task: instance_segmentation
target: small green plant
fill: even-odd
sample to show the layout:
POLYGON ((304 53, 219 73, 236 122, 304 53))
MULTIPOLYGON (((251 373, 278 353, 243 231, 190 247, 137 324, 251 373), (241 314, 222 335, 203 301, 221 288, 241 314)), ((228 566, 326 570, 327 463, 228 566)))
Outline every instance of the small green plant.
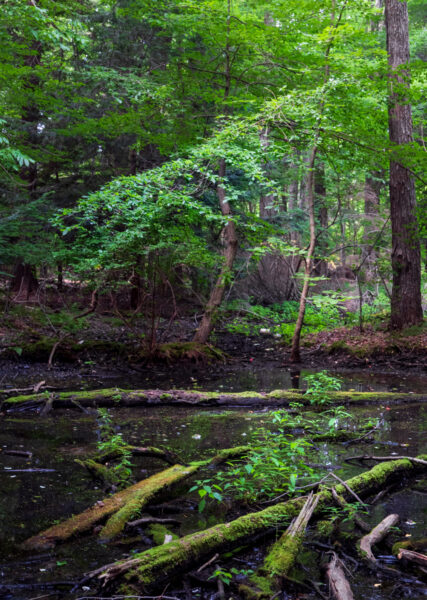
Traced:
POLYGON ((314 405, 322 405, 330 402, 330 397, 328 392, 333 391, 340 391, 342 383, 341 379, 329 375, 327 371, 323 370, 311 375, 308 375, 304 378, 307 384, 307 388, 305 394, 309 399, 310 403, 314 405))
POLYGON ((114 427, 112 419, 107 409, 101 407, 98 411, 98 418, 100 439, 97 444, 98 453, 106 455, 111 454, 119 461, 113 465, 112 469, 121 487, 123 487, 127 485, 132 476, 132 472, 131 453, 128 444, 124 441, 121 433, 116 433, 114 427))
POLYGON ((223 584, 228 585, 230 584, 233 576, 231 572, 220 568, 217 568, 208 579, 216 579, 220 580, 223 584))

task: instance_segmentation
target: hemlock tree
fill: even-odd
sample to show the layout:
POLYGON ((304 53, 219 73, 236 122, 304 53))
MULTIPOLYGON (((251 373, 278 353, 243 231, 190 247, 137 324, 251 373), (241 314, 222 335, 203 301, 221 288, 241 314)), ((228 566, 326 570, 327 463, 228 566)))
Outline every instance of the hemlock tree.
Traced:
MULTIPOLYGON (((392 229, 392 254, 393 286, 391 302, 391 328, 398 329, 421 322, 423 318, 421 294, 420 248, 415 210, 416 204, 414 180, 410 170, 393 158, 390 162, 390 210, 392 229)), ((400 0, 386 0, 385 5, 388 62, 390 67, 389 126, 390 143, 400 146, 411 144, 413 140, 411 106, 407 98, 409 87, 409 74, 407 66, 409 62, 409 43, 407 3, 400 0)))

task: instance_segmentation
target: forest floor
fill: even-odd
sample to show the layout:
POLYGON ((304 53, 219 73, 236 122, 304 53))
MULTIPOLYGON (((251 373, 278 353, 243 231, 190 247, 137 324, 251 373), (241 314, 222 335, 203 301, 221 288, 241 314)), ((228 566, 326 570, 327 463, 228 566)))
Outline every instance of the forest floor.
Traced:
MULTIPOLYGON (((141 349, 147 336, 146 324, 141 321, 133 323, 131 327, 115 316, 94 313, 81 320, 74 320, 72 315, 64 316, 65 312, 54 312, 32 306, 23 305, 3 316, 0 332, 0 365, 3 384, 17 386, 16 381, 51 379, 54 372, 56 381, 87 379, 125 379, 141 384, 141 378, 149 380, 151 385, 164 385, 166 379, 172 374, 171 384, 188 386, 189 377, 202 383, 213 376, 228 376, 249 368, 320 369, 339 370, 354 369, 375 372, 413 373, 422 375, 427 373, 427 320, 420 327, 413 327, 399 333, 387 331, 385 323, 375 326, 367 325, 362 333, 357 327, 342 327, 304 336, 302 344, 302 364, 298 366, 290 364, 290 346, 271 335, 247 335, 229 332, 222 322, 213 335, 212 343, 224 353, 224 361, 206 363, 201 356, 186 360, 177 370, 172 359, 165 358, 161 361, 149 359, 141 349), (55 343, 57 347, 51 359, 52 369, 47 366, 55 343)), ((191 340, 196 325, 193 317, 184 317, 171 324, 165 318, 159 321, 155 337, 160 345, 177 341, 187 343, 191 340)))

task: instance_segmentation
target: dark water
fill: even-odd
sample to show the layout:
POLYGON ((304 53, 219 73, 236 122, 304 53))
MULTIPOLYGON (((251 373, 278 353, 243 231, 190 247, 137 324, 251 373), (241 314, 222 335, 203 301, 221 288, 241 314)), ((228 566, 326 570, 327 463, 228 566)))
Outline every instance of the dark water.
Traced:
MULTIPOLYGON (((47 595, 51 598, 59 597, 56 588, 42 587, 50 582, 76 582, 86 572, 147 547, 142 540, 131 547, 101 544, 92 536, 86 536, 62 545, 41 556, 29 557, 19 551, 17 545, 28 537, 64 518, 82 511, 105 495, 80 466, 74 462, 76 458, 85 457, 96 449, 98 427, 95 413, 86 415, 73 410, 53 411, 45 418, 32 414, 0 416, 0 598, 33 599, 47 595), (5 449, 27 450, 33 453, 32 459, 4 454, 5 449), (22 585, 32 584, 34 589, 14 588, 6 591, 7 584, 22 585), (13 472, 20 469, 53 469, 52 472, 13 472)), ((269 419, 266 412, 216 411, 170 407, 142 408, 131 409, 111 408, 110 413, 117 428, 129 443, 171 447, 184 460, 197 460, 212 453, 214 449, 245 443, 255 428, 269 419)), ((384 455, 416 455, 427 451, 427 406, 415 403, 411 405, 359 407, 354 418, 373 417, 380 419, 380 431, 373 445, 348 448, 323 444, 319 446, 318 460, 334 468, 340 477, 346 478, 361 471, 343 462, 345 456, 367 452, 384 455)), ((373 511, 369 521, 374 525, 391 512, 397 512, 402 518, 402 536, 409 535, 418 538, 426 534, 426 490, 411 491, 406 488, 391 495, 373 511)), ((242 389, 266 390, 290 386, 290 375, 275 369, 260 369, 250 367, 239 374, 225 374, 201 386, 195 374, 190 382, 195 387, 238 391, 242 389)), ((345 386, 350 389, 402 389, 415 392, 426 391, 421 377, 403 380, 353 373, 346 378, 345 386)), ((400 594, 397 585, 368 575, 351 580, 356 599, 386 600, 400 594)), ((190 503, 184 512, 186 518, 176 532, 180 536, 210 526, 219 518, 218 509, 200 515, 190 503)), ((165 467, 158 459, 134 458, 135 474, 142 478, 165 467)), ((406 586, 403 597, 422 598, 425 592, 414 587, 409 597, 406 586)), ((83 596, 82 590, 72 596, 65 591, 71 588, 64 585, 62 589, 67 597, 83 596)))

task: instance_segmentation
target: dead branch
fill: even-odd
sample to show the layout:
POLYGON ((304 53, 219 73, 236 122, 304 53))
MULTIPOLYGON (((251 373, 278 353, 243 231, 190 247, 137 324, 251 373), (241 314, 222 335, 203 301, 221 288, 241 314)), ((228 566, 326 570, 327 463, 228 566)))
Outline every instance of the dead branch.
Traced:
POLYGON ((363 558, 367 560, 372 565, 376 566, 377 561, 372 551, 372 546, 380 541, 389 533, 390 529, 396 525, 399 521, 399 515, 395 514, 391 514, 384 519, 368 534, 362 537, 359 544, 360 552, 363 558))
POLYGON ((349 583, 345 574, 342 561, 338 557, 335 552, 333 552, 331 561, 329 563, 327 569, 327 576, 333 597, 337 600, 355 600, 349 583))

